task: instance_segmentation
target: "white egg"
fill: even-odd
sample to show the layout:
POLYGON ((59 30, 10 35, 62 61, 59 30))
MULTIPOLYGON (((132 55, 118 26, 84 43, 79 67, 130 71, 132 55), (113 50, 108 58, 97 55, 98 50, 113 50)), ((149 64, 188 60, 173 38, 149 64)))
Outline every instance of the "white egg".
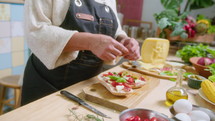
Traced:
POLYGON ((180 99, 176 101, 173 105, 174 110, 178 113, 188 113, 192 111, 192 106, 191 102, 187 101, 189 100, 184 99, 180 99))
POLYGON ((198 110, 193 110, 195 111, 191 111, 189 114, 191 118, 192 121, 202 120, 209 121, 210 121, 210 118, 208 114, 202 111, 198 110))
POLYGON ((179 113, 175 115, 176 118, 182 121, 191 121, 191 119, 189 115, 185 113, 179 113))

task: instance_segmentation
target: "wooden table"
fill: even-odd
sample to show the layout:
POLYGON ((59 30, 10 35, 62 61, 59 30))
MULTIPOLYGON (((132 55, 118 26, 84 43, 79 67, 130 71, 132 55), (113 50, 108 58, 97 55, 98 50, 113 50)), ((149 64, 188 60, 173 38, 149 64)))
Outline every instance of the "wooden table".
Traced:
MULTIPOLYGON (((82 115, 91 114, 95 114, 76 103, 77 102, 70 101, 62 97, 59 92, 57 92, 52 94, 31 103, 14 110, 5 114, 0 116, 0 121, 73 121, 74 117, 70 115, 69 109, 73 107, 77 107, 79 108, 75 111, 79 114, 84 114, 82 115)), ((159 85, 148 94, 141 103, 140 103, 135 107, 150 109, 164 114, 170 117, 172 116, 170 112, 169 111, 169 107, 166 106, 164 102, 165 102, 165 94, 167 90, 171 87, 175 85, 175 83, 171 81, 167 80, 161 79, 159 85)), ((187 89, 189 97, 189 101, 196 105, 202 106, 212 110, 215 111, 215 105, 213 105, 207 102, 201 98, 198 94, 198 90, 192 89, 187 86, 187 82, 183 82, 183 86, 187 89)), ((82 89, 93 84, 97 82, 95 78, 95 77, 90 79, 76 84, 69 87, 64 90, 66 90, 73 93, 73 94, 78 95, 82 92, 82 89)), ((105 119, 105 121, 115 121, 119 120, 119 112, 87 101, 90 104, 94 107, 95 107, 99 110, 112 117, 112 119, 105 119)), ((118 66, 113 68, 117 69, 122 67, 118 66)))

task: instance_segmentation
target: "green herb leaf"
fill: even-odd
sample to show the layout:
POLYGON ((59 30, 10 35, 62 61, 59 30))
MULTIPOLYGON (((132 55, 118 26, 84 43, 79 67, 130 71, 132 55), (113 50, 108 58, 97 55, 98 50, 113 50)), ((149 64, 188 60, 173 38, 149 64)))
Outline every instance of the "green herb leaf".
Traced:
POLYGON ((179 8, 181 4, 183 1, 184 0, 161 0, 162 5, 167 9, 175 9, 179 8))
POLYGON ((168 18, 163 18, 158 22, 158 26, 162 29, 166 28, 168 26, 172 24, 168 21, 168 18))
POLYGON ((177 79, 171 78, 168 80, 175 82, 176 80, 177 79))
POLYGON ((213 76, 209 76, 208 79, 213 82, 215 82, 215 75, 211 75, 213 76))
POLYGON ((186 72, 184 74, 183 72, 183 76, 186 78, 189 76, 187 75, 192 75, 194 74, 190 72, 186 72))
POLYGON ((100 119, 97 117, 93 115, 88 114, 87 117, 87 118, 92 119, 96 121, 102 121, 104 120, 100 119))
POLYGON ((159 74, 161 75, 165 75, 172 76, 176 75, 176 73, 172 73, 171 71, 164 71, 159 74))
POLYGON ((199 44, 197 45, 187 45, 185 46, 181 49, 176 52, 176 56, 181 57, 181 58, 184 62, 189 63, 189 59, 192 57, 207 57, 208 55, 208 53, 207 49, 208 51, 208 47, 207 45, 199 44))
POLYGON ((212 75, 215 75, 215 63, 212 64, 207 67, 210 69, 206 69, 211 72, 212 75))
POLYGON ((122 77, 114 76, 109 76, 110 79, 116 80, 122 77))
POLYGON ((184 39, 187 38, 188 38, 188 34, 185 32, 184 32, 179 36, 184 39))
POLYGON ((116 80, 116 82, 123 83, 127 82, 124 78, 120 78, 116 80))

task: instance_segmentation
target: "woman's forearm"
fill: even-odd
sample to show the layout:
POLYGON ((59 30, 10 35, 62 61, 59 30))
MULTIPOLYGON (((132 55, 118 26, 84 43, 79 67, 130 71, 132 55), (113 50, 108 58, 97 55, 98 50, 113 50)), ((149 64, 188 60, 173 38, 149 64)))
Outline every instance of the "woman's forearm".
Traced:
POLYGON ((78 32, 74 34, 68 42, 63 51, 64 52, 68 52, 80 50, 89 50, 90 42, 91 40, 92 42, 94 37, 95 39, 94 35, 95 36, 94 34, 83 32, 78 32))

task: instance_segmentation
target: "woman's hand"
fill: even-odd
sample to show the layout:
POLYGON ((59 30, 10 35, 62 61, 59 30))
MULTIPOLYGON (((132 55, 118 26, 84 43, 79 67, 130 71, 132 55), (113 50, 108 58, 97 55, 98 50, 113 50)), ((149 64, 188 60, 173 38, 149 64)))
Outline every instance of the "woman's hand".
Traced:
POLYGON ((129 51, 128 53, 124 55, 124 58, 130 60, 136 60, 140 58, 140 47, 138 41, 133 38, 128 37, 124 36, 119 38, 121 39, 119 40, 121 44, 122 43, 129 51))
MULTIPOLYGON (((105 61, 110 61, 116 59, 117 56, 121 56, 128 55, 128 54, 130 51, 129 48, 130 49, 129 42, 128 41, 128 45, 129 47, 126 47, 121 43, 112 38, 112 37, 100 34, 94 34, 83 32, 78 32, 74 34, 65 47, 63 51, 63 52, 67 52, 83 50, 89 50, 93 52, 96 56, 105 61)), ((126 44, 127 42, 127 40, 126 40, 124 44, 126 44)))
POLYGON ((104 35, 98 34, 94 34, 95 38, 93 40, 92 39, 90 44, 89 46, 89 50, 90 50, 97 56, 101 59, 105 61, 108 61, 116 59, 117 56, 127 55, 127 54, 129 51, 125 46, 117 41, 111 37, 104 35))

